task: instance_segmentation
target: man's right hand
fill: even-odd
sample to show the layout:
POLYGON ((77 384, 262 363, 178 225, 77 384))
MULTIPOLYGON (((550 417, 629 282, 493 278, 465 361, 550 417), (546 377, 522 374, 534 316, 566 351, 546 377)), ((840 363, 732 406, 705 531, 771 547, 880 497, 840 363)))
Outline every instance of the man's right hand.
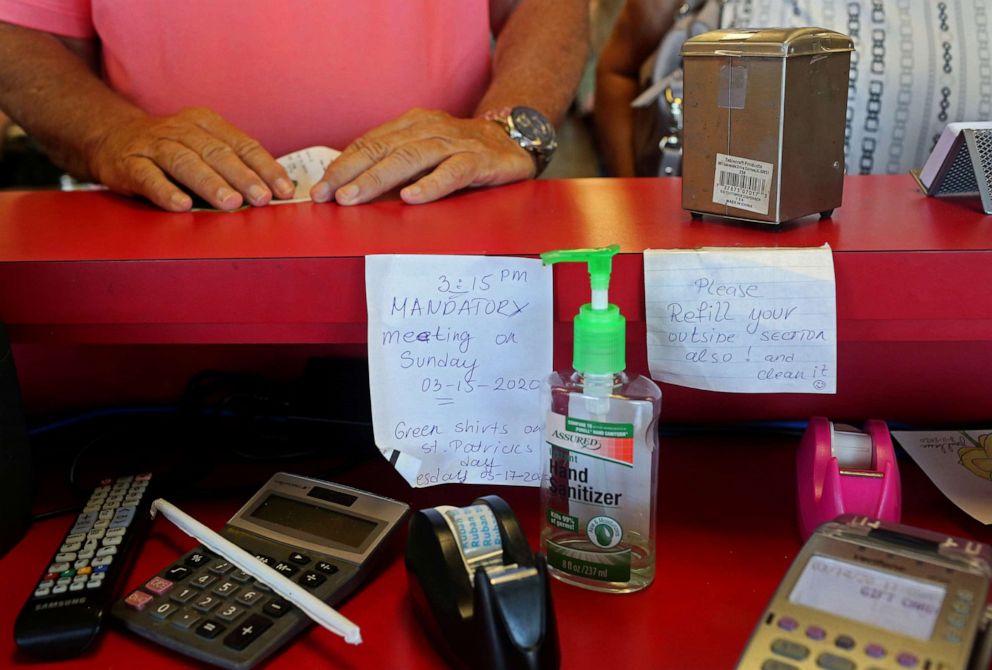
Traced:
POLYGON ((90 174, 113 191, 144 196, 163 209, 171 211, 188 211, 192 206, 192 198, 177 185, 183 185, 218 209, 229 210, 237 209, 246 201, 255 206, 266 206, 274 195, 278 198, 291 198, 295 189, 286 172, 259 143, 209 109, 189 108, 167 117, 136 116, 131 120, 108 127, 89 148, 87 161, 90 174))

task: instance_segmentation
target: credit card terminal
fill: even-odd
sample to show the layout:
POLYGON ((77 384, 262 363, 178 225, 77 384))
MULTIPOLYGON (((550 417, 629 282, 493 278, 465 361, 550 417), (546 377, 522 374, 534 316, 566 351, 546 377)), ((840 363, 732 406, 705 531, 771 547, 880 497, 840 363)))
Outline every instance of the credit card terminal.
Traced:
POLYGON ((737 665, 740 670, 798 670, 802 669, 865 670, 888 668, 918 668, 922 670, 986 670, 992 648, 992 612, 987 606, 992 568, 992 549, 985 544, 861 516, 844 515, 819 527, 799 552, 762 615, 737 665))
MULTIPOLYGON (((369 573, 410 510, 407 504, 349 487, 278 472, 224 526, 220 534, 328 604, 335 605, 355 591, 369 573)), ((200 546, 146 579, 143 584, 113 606, 111 614, 129 630, 178 652, 221 667, 243 670, 262 663, 311 623, 301 610, 223 558, 200 546)))

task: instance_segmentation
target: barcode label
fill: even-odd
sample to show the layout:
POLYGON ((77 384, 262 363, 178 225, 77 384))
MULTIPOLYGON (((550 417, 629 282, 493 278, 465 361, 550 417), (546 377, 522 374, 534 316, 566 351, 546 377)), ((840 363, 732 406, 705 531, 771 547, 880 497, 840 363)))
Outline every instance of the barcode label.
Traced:
POLYGON ((713 202, 735 208, 767 215, 772 174, 774 166, 770 163, 717 153, 713 194, 713 202))

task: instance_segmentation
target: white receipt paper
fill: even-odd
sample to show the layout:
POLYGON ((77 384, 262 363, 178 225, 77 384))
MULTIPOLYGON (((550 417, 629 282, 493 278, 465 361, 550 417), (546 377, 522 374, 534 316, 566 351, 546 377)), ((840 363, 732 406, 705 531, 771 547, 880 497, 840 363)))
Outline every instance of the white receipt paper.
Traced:
POLYGON ((295 186, 295 192, 293 198, 284 200, 272 199, 271 204, 286 204, 310 201, 309 192, 313 185, 322 178, 329 165, 340 155, 339 151, 323 146, 312 146, 280 157, 276 160, 286 171, 295 186))
POLYGON ((539 393, 552 367, 552 273, 539 260, 504 257, 426 255, 378 255, 366 257, 366 292, 368 311, 368 356, 375 442, 384 455, 412 486, 423 487, 449 483, 475 483, 538 486, 541 475, 540 456, 544 419, 539 393))
POLYGON ((651 376, 656 380, 704 390, 746 393, 810 393, 831 394, 836 392, 836 296, 832 255, 828 244, 818 248, 704 248, 692 250, 646 250, 644 256, 648 359, 651 376))
POLYGON ((983 430, 937 431, 892 431, 892 435, 940 490, 956 505, 981 523, 992 524, 992 428, 983 430))

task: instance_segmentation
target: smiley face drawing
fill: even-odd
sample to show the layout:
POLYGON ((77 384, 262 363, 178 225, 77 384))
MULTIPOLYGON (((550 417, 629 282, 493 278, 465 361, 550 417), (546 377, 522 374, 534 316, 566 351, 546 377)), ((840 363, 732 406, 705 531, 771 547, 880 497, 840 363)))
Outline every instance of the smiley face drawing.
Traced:
POLYGON ((981 435, 976 440, 966 433, 961 434, 975 446, 962 447, 958 451, 959 463, 975 475, 983 479, 992 480, 992 433, 981 435))

